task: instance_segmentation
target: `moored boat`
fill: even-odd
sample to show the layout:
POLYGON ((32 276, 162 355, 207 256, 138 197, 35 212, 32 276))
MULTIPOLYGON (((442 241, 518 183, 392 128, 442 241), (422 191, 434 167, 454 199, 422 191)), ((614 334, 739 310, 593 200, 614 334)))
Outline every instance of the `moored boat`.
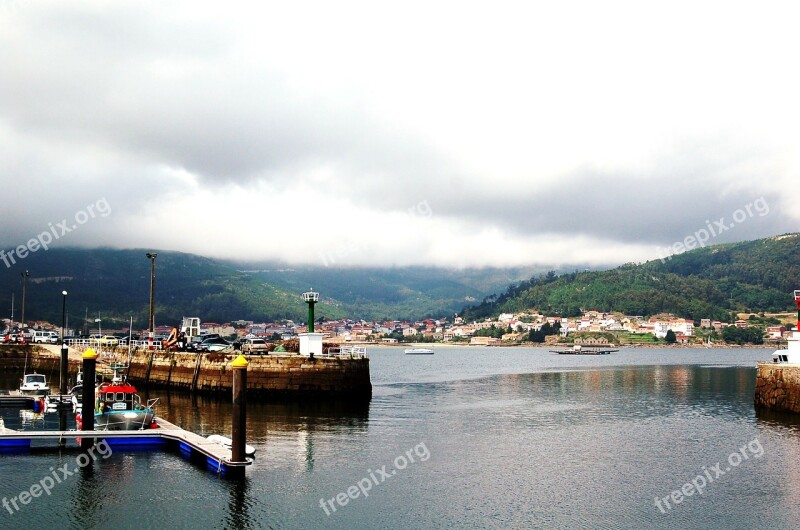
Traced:
POLYGON ((31 396, 46 396, 51 392, 44 374, 31 373, 33 374, 24 374, 19 390, 21 394, 31 396))
MULTIPOLYGON (((219 435, 209 435, 206 439, 210 442, 217 443, 225 448, 230 450, 232 447, 232 440, 227 437, 219 435)), ((245 454, 250 457, 254 456, 256 449, 252 446, 246 443, 245 448, 245 454)))
POLYGON ((405 354, 417 355, 434 354, 434 352, 432 349, 424 348, 407 348, 409 349, 405 349, 405 354))
POLYGON ((607 346, 581 345, 575 345, 571 348, 559 350, 549 350, 553 353, 564 355, 604 355, 619 351, 620 350, 607 346))
POLYGON ((100 430, 139 430, 151 428, 154 424, 156 399, 148 400, 146 404, 142 404, 141 399, 134 387, 126 382, 111 383, 105 382, 98 386, 94 413, 95 429, 100 430))

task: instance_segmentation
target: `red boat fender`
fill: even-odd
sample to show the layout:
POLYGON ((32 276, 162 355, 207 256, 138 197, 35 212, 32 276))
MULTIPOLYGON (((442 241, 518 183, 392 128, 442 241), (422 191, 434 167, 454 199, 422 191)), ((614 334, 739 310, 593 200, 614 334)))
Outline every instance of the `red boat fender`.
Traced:
POLYGON ((80 412, 79 411, 76 415, 76 422, 77 428, 78 430, 82 430, 82 416, 80 412))

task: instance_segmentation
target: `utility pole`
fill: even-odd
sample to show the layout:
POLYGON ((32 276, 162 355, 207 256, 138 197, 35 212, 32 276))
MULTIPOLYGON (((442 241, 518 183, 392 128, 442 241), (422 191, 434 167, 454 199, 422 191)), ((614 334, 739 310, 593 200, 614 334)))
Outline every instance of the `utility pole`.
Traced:
POLYGON ((146 256, 151 262, 150 287, 150 301, 149 310, 148 333, 148 346, 150 350, 153 350, 154 330, 154 299, 155 277, 155 260, 157 256, 157 253, 147 253, 146 256))
POLYGON ((25 310, 26 292, 27 280, 29 276, 29 271, 27 270, 21 274, 22 278, 22 295, 21 318, 21 324, 23 331, 25 327, 25 310))

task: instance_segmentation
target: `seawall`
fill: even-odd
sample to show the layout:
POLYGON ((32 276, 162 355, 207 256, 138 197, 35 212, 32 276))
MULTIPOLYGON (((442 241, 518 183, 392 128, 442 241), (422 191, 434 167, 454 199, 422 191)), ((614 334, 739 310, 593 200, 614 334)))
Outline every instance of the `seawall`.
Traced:
MULTIPOLYGON (((350 396, 370 399, 372 389, 369 374, 369 358, 308 357, 295 354, 248 355, 247 382, 248 395, 306 398, 325 396, 350 396)), ((172 352, 153 352, 146 352, 138 352, 132 357, 128 375, 129 380, 136 385, 192 391, 208 394, 230 393, 232 389, 232 374, 231 363, 238 354, 227 354, 217 353, 203 354, 172 352)))
MULTIPOLYGON (((247 395, 281 397, 295 399, 333 397, 350 397, 370 399, 372 390, 368 357, 361 358, 317 356, 313 359, 293 353, 272 354, 247 356, 247 395)), ((136 386, 180 390, 205 394, 230 394, 232 390, 232 374, 231 363, 239 353, 213 353, 203 354, 156 351, 152 353, 143 350, 133 354, 127 378, 136 386)), ((27 361, 28 367, 47 374, 52 383, 58 380, 60 353, 37 345, 0 347, 0 363, 5 368, 22 369, 27 361)), ((117 352, 111 357, 102 356, 99 360, 98 371, 105 371, 108 362, 127 362, 127 353, 117 352)), ((70 351, 69 370, 71 376, 81 369, 80 352, 70 351)))
POLYGON ((778 411, 786 411, 800 414, 800 365, 781 363, 760 363, 757 367, 757 378, 755 392, 754 403, 757 408, 763 408, 778 411))

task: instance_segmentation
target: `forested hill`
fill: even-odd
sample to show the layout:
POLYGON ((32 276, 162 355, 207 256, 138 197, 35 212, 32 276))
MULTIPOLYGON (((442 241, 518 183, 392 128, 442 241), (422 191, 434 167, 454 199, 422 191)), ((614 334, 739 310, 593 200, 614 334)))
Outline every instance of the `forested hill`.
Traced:
MULTIPOLYGON (((316 310, 317 317, 365 319, 416 319, 428 316, 448 316, 460 310, 464 304, 479 300, 489 293, 499 292, 510 283, 547 270, 539 267, 458 270, 426 267, 348 269, 322 266, 291 267, 275 263, 234 263, 186 253, 159 250, 156 260, 155 324, 175 325, 184 316, 198 316, 203 321, 223 322, 240 319, 262 322, 287 318, 303 322, 308 310, 299 295, 311 287, 322 294, 316 310)), ((21 316, 21 274, 29 270, 26 295, 26 320, 46 320, 61 323, 62 290, 68 291, 67 309, 70 324, 101 318, 103 327, 123 327, 132 316, 136 326, 146 326, 149 306, 150 261, 143 250, 53 248, 34 253, 8 267, 0 267, 0 318, 10 318, 13 304, 16 320, 21 316)))
POLYGON ((550 273, 510 286, 502 295, 486 298, 481 304, 463 309, 463 317, 475 319, 504 312, 537 309, 551 315, 576 316, 584 310, 616 311, 631 315, 650 315, 666 312, 693 319, 708 318, 728 320, 733 311, 767 312, 790 311, 795 308, 792 291, 800 288, 800 234, 795 233, 758 240, 705 247, 668 258, 650 261, 643 264, 627 264, 610 270, 595 272, 577 272, 558 275, 550 273))

